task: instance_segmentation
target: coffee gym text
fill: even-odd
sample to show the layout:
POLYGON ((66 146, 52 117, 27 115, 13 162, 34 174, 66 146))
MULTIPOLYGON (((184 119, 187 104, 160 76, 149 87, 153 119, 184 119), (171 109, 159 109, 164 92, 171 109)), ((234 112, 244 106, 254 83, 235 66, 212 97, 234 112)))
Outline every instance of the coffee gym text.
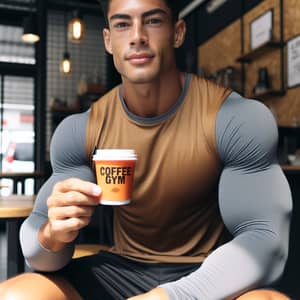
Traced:
POLYGON ((126 176, 131 176, 132 172, 132 168, 130 167, 100 167, 100 174, 101 176, 105 176, 105 183, 108 184, 125 184, 125 180, 126 176))

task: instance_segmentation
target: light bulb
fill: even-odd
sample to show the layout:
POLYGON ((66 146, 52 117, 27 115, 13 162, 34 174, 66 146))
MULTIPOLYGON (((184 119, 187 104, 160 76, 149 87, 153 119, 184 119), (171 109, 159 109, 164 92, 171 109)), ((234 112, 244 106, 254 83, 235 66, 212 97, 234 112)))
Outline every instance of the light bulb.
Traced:
POLYGON ((40 39, 38 35, 29 33, 27 34, 23 34, 22 37, 21 37, 24 42, 29 43, 35 43, 39 41, 40 39))
POLYGON ((70 40, 74 42, 79 41, 80 41, 84 38, 85 32, 85 25, 82 19, 78 16, 77 16, 73 18, 72 18, 69 23, 68 35, 70 40))
POLYGON ((73 24, 73 37, 76 39, 80 39, 82 36, 82 25, 80 21, 78 20, 76 20, 73 24))
POLYGON ((35 15, 30 15, 24 19, 23 25, 23 29, 22 40, 27 43, 34 43, 40 40, 40 38, 37 32, 37 28, 36 19, 34 16, 35 15))
POLYGON ((62 60, 60 65, 60 69, 63 74, 67 75, 71 73, 72 67, 72 63, 70 58, 70 54, 67 52, 65 52, 62 60))

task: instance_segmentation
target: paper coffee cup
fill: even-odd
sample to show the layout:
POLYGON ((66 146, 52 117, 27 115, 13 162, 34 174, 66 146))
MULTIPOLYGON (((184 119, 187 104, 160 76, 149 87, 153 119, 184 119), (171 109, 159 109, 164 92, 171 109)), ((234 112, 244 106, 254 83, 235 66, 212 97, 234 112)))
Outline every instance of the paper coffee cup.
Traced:
POLYGON ((135 151, 131 149, 98 149, 93 156, 93 160, 95 164, 97 184, 102 188, 102 195, 100 201, 101 204, 108 205, 122 205, 130 203, 132 196, 134 172, 137 155, 135 151))

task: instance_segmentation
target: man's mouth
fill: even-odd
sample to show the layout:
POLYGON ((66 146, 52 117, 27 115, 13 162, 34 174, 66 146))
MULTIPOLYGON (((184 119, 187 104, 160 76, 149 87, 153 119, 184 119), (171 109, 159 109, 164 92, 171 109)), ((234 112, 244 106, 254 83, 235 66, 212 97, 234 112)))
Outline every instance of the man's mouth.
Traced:
POLYGON ((128 56, 127 59, 131 63, 135 65, 140 65, 148 63, 153 59, 154 55, 147 53, 136 53, 128 56))

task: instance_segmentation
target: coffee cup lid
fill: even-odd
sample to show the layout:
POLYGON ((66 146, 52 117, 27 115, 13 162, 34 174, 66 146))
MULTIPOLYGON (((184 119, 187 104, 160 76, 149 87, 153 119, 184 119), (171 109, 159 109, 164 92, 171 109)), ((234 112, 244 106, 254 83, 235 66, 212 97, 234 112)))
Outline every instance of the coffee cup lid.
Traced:
POLYGON ((97 149, 95 154, 93 156, 93 160, 137 160, 137 155, 134 149, 97 149))

